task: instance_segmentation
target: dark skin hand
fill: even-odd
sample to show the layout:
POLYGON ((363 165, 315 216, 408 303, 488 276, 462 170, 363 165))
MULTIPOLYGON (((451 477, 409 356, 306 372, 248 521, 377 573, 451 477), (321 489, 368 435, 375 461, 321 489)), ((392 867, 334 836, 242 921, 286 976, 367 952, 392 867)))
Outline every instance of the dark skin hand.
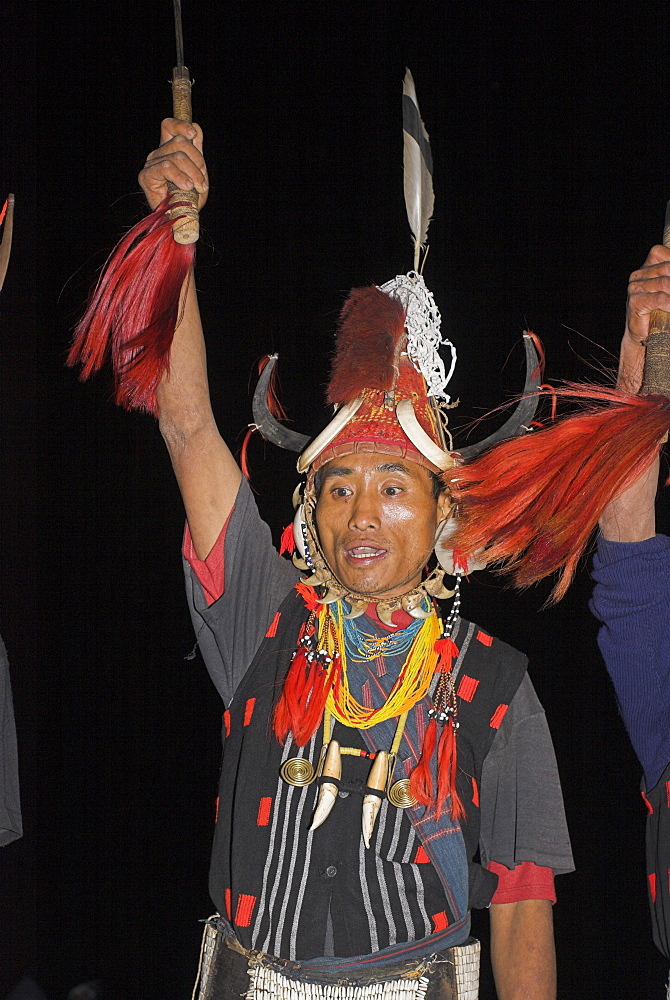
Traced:
POLYGON ((195 189, 199 194, 198 208, 202 210, 207 200, 209 185, 206 166, 203 154, 203 136, 200 126, 170 118, 164 120, 161 124, 160 147, 150 153, 138 178, 151 209, 155 209, 168 192, 167 184, 170 180, 181 190, 195 189))
MULTIPOLYGON (((643 266, 631 274, 629 281, 625 332, 621 343, 618 386, 634 395, 641 389, 650 315, 656 308, 670 312, 670 249, 659 245, 652 248, 643 266)), ((601 532, 606 539, 621 542, 638 542, 655 535, 655 513, 654 504, 658 481, 659 463, 658 458, 646 473, 627 490, 609 504, 600 520, 601 532)))

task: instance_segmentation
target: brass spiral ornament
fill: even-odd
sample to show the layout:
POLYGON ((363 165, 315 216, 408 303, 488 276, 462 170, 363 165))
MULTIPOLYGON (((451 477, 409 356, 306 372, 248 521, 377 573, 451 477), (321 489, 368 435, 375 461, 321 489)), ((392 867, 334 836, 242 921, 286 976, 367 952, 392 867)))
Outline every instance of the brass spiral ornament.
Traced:
POLYGON ((411 808, 417 805, 418 801, 411 792, 409 778, 405 778, 393 783, 388 790, 387 796, 390 803, 394 806, 401 809, 411 808))
POLYGON ((303 787, 312 783, 316 777, 316 773, 314 768, 310 761, 304 758, 290 758, 281 766, 280 773, 281 778, 288 784, 297 787, 303 787))

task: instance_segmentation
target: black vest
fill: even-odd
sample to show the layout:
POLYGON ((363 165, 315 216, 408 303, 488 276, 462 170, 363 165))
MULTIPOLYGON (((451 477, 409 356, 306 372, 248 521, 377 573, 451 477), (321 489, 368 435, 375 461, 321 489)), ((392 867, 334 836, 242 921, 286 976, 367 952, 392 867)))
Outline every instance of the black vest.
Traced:
MULTIPOLYGON (((237 914, 245 914, 246 901, 257 900, 261 892, 265 860, 268 852, 270 824, 257 822, 262 810, 269 811, 276 793, 282 750, 272 729, 272 714, 297 643, 298 631, 309 614, 300 595, 294 590, 284 600, 224 716, 223 737, 224 744, 216 824, 210 872, 210 895, 219 912, 228 916, 242 945, 251 947, 249 922, 236 920, 237 914)), ((458 700, 458 790, 468 817, 461 824, 469 867, 469 906, 486 907, 494 893, 498 877, 482 868, 476 859, 479 845, 479 791, 483 764, 505 713, 525 673, 527 657, 462 619, 455 640, 460 650, 468 643, 455 683, 458 700)), ((376 734, 389 744, 381 725, 361 732, 371 749, 377 749, 371 737, 376 734)), ((440 871, 434 843, 425 841, 427 853, 440 871)), ((418 836, 424 841, 427 831, 412 817, 418 836)), ((313 797, 315 785, 295 791, 313 797)), ((391 736, 395 722, 389 721, 391 736)))

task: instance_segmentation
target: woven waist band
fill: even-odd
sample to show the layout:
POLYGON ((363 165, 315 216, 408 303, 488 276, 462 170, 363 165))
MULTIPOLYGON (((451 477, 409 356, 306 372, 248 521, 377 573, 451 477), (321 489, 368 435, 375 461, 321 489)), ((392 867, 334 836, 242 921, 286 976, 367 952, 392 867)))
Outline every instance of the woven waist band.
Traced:
POLYGON ((285 960, 257 951, 247 951, 219 925, 218 915, 205 922, 199 971, 192 1000, 239 1000, 240 996, 252 1000, 321 1000, 436 1000, 478 1000, 480 943, 471 937, 466 943, 412 962, 393 963, 365 971, 357 971, 355 977, 336 977, 323 969, 306 968, 299 963, 285 960))

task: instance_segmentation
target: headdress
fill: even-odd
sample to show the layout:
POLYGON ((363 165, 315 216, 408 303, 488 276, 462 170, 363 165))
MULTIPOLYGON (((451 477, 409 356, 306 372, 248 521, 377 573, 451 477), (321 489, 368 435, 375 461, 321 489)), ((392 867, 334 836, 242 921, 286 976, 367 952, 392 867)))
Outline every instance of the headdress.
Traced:
MULTIPOLYGON (((253 399, 255 426, 266 439, 300 453, 296 468, 307 476, 302 496, 295 496, 297 509, 292 531, 285 532, 285 548, 297 547, 293 561, 310 574, 300 585, 311 612, 288 673, 274 717, 274 730, 282 741, 291 731, 297 743, 303 745, 330 714, 345 724, 365 728, 381 720, 380 712, 398 716, 401 735, 407 711, 427 694, 434 674, 439 673, 420 760, 411 777, 411 794, 396 792, 391 801, 408 805, 419 802, 441 810, 448 805, 454 819, 463 813, 456 791, 456 705, 450 670, 457 651, 451 635, 458 613, 460 574, 476 561, 456 567, 446 537, 454 526, 443 522, 437 535, 437 566, 419 586, 397 598, 381 599, 348 590, 334 575, 323 554, 315 524, 319 469, 331 460, 355 453, 377 453, 407 459, 440 476, 501 437, 525 432, 536 408, 532 395, 523 398, 513 415, 494 436, 456 452, 447 425, 447 411, 453 404, 446 390, 457 360, 454 345, 442 336, 440 312, 417 267, 433 206, 430 151, 427 136, 419 115, 412 79, 408 71, 404 84, 405 192, 408 215, 415 242, 415 269, 381 285, 352 290, 341 312, 327 401, 335 407, 335 415, 313 441, 282 426, 271 380, 277 356, 268 357, 253 399), (363 615, 372 602, 379 620, 391 626, 394 612, 404 611, 417 621, 404 631, 413 636, 396 683, 383 708, 370 712, 348 696, 346 651, 349 623, 363 615), (435 614, 434 597, 453 598, 452 609, 444 622, 435 614), (456 576, 456 585, 448 590, 444 582, 445 572, 456 576), (439 355, 439 347, 448 348, 448 363, 439 355), (435 786, 431 764, 437 758, 435 786)), ((321 791, 314 824, 320 825, 336 798, 340 748, 331 745, 322 757, 321 791)), ((368 843, 381 788, 393 792, 387 763, 381 757, 371 772, 364 807, 363 831, 368 843)), ((527 367, 526 392, 531 394, 540 381, 540 366, 531 334, 525 336, 527 367)), ((293 759, 286 764, 285 779, 292 782, 293 759)))

